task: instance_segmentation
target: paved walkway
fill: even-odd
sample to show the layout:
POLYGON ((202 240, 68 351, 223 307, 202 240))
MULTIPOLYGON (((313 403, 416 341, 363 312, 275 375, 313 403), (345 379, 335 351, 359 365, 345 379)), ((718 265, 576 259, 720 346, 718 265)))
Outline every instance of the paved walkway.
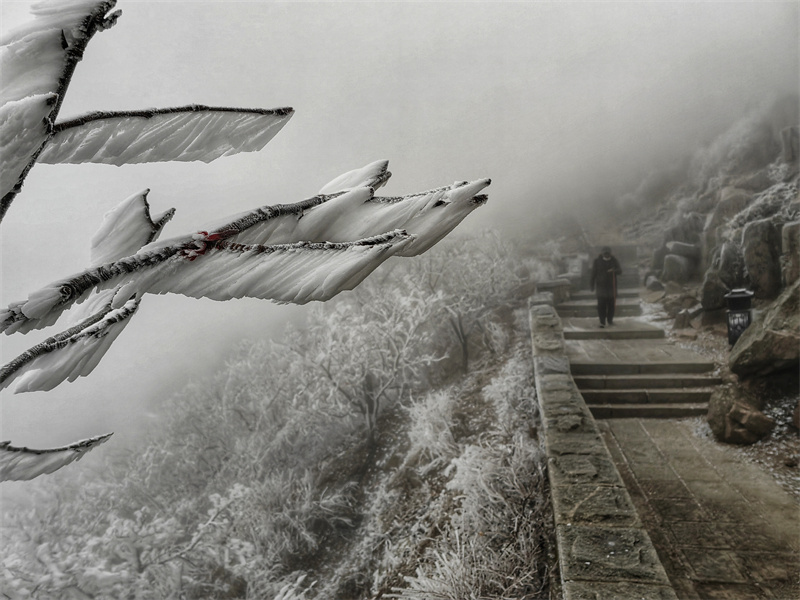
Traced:
MULTIPOLYGON (((717 442, 694 434, 695 419, 645 418, 670 416, 670 412, 650 410, 652 401, 687 402, 679 398, 658 400, 665 386, 687 386, 683 393, 696 394, 698 385, 708 386, 717 383, 711 372, 714 365, 690 350, 679 347, 635 315, 619 319, 619 327, 599 329, 596 317, 575 318, 575 305, 562 313, 567 352, 573 377, 596 418, 597 425, 679 600, 756 600, 761 599, 800 600, 800 504, 759 467, 743 460, 717 442), (628 387, 649 387, 645 401, 629 395, 628 387), (603 393, 611 400, 596 400, 594 396, 603 393), (609 403, 605 408, 595 406, 599 401, 609 403), (637 407, 626 412, 619 407, 637 407)), ((685 414, 706 415, 705 404, 694 401, 694 411, 685 414)))
MULTIPOLYGON (((695 352, 679 347, 667 339, 599 339, 593 340, 585 339, 578 342, 567 342, 567 351, 571 364, 584 374, 591 365, 603 364, 607 374, 613 374, 607 370, 618 372, 630 365, 647 365, 650 373, 659 372, 663 373, 676 371, 676 367, 702 372, 708 371, 711 365, 695 352)), ((611 336, 619 330, 611 328, 607 335, 611 336)), ((632 317, 627 321, 634 321, 632 317)))
POLYGON ((790 600, 800 598, 800 506, 772 478, 755 465, 737 460, 716 442, 698 437, 692 432, 692 420, 611 419, 598 421, 598 426, 678 597, 682 599, 790 600))

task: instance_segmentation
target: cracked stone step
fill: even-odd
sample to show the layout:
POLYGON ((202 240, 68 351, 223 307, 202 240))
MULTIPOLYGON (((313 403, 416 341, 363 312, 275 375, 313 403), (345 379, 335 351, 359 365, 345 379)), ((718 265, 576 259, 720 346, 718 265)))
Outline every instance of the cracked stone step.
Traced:
MULTIPOLYGON (((629 298, 639 298, 640 292, 639 288, 633 287, 631 288, 622 288, 618 289, 617 297, 618 299, 629 298)), ((596 293, 589 290, 581 290, 570 294, 570 300, 596 300, 596 293)))
POLYGON ((677 374, 671 373, 662 375, 655 374, 635 375, 595 375, 575 376, 574 380, 578 388, 582 390, 598 390, 643 389, 684 388, 699 388, 719 385, 723 380, 717 376, 693 374, 677 374))
POLYGON ((696 404, 708 401, 713 391, 709 388, 665 388, 653 390, 643 389, 611 390, 607 389, 599 390, 580 390, 585 402, 590 405, 597 404, 607 405, 616 404, 696 404))
POLYGON ((659 339, 665 338, 665 332, 662 328, 633 317, 621 317, 615 318, 614 325, 604 328, 600 328, 597 316, 593 315, 589 317, 563 317, 561 321, 565 340, 626 340, 659 339))
POLYGON ((594 418, 599 419, 628 418, 659 419, 673 419, 706 415, 708 410, 708 403, 686 403, 682 404, 618 404, 590 405, 589 408, 594 418))
POLYGON ((628 363, 623 362, 607 363, 571 362, 570 367, 573 376, 590 375, 621 375, 650 374, 668 374, 705 373, 714 370, 715 366, 712 362, 676 362, 628 363))
MULTIPOLYGON (((565 302, 555 306, 560 317, 595 317, 597 314, 597 305, 595 300, 579 300, 565 302)), ((642 310, 638 299, 618 299, 615 310, 615 316, 619 317, 634 316, 638 316, 642 314, 642 310)))
POLYGON ((617 326, 617 319, 614 326, 603 328, 599 328, 596 316, 592 321, 592 328, 570 329, 564 329, 564 340, 610 339, 661 339, 665 337, 665 332, 661 329, 648 329, 632 330, 617 326))

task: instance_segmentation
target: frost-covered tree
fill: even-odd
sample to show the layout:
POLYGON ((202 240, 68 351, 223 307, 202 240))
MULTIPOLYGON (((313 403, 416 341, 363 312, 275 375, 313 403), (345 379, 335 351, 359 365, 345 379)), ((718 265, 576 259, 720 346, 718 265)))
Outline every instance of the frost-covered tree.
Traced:
POLYGON ((447 244, 436 254, 427 256, 415 265, 415 276, 411 280, 420 291, 426 294, 445 293, 447 301, 441 304, 442 318, 459 349, 461 372, 467 374, 473 356, 475 344, 480 342, 492 352, 498 342, 495 335, 497 328, 493 320, 499 300, 512 297, 512 291, 525 281, 525 275, 520 275, 516 264, 510 259, 511 251, 505 242, 491 232, 486 232, 479 243, 474 243, 468 261, 459 261, 459 256, 464 252, 457 245, 447 244), (460 262, 458 268, 451 268, 456 261, 460 262), (481 285, 476 285, 475 281, 481 281, 481 285))
MULTIPOLYGON (((174 213, 174 208, 152 218, 146 191, 136 194, 108 213, 91 244, 91 264, 75 274, 48 284, 0 311, 0 332, 22 334, 54 325, 66 312, 67 327, 0 368, 0 388, 14 384, 14 392, 45 390, 90 373, 139 308, 145 294, 173 293, 216 300, 250 297, 297 304, 325 300, 354 287, 391 256, 418 256, 447 235, 468 214, 487 200, 480 192, 491 180, 460 182, 410 196, 378 197, 374 193, 390 178, 387 161, 378 161, 335 178, 316 195, 298 202, 266 206, 220 220, 218 224, 161 241, 157 239, 174 213)), ((3 89, 0 95, 0 220, 4 218, 31 169, 39 163, 103 163, 113 165, 168 161, 210 161, 236 153, 261 150, 294 114, 292 108, 256 109, 198 106, 122 112, 95 112, 65 122, 57 119, 73 73, 94 34, 112 28, 120 15, 113 0, 45 0, 33 5, 34 20, 2 38, 3 89)), ((0 447, 0 480, 28 479, 57 470, 109 438, 107 434, 55 450, 32 450, 5 443, 0 447)))

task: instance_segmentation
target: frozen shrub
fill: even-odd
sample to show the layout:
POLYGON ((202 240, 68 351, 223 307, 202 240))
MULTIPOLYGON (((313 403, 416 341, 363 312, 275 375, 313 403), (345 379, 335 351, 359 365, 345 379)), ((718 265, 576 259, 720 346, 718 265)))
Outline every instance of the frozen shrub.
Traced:
POLYGON ((534 417, 535 404, 533 400, 535 396, 535 390, 532 379, 533 367, 525 353, 516 352, 504 365, 498 376, 494 378, 483 391, 484 397, 493 404, 498 420, 498 426, 502 431, 509 432, 519 425, 520 416, 532 421, 534 417))
POLYGON ((435 469, 447 464, 451 459, 458 454, 458 447, 454 439, 452 431, 454 396, 448 389, 427 394, 420 399, 411 403, 407 408, 410 419, 409 438, 411 447, 408 455, 412 462, 416 462, 419 473, 424 475, 435 469))

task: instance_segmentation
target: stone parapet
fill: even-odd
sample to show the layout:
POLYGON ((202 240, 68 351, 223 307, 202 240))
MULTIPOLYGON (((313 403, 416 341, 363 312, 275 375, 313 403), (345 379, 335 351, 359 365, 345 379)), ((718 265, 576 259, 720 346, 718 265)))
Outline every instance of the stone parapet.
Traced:
POLYGON ((553 503, 562 591, 565 600, 616 599, 676 600, 676 597, 650 538, 642 525, 636 510, 594 420, 571 375, 561 321, 553 306, 536 302, 529 307, 532 338, 535 384, 542 417, 551 492, 553 503))

